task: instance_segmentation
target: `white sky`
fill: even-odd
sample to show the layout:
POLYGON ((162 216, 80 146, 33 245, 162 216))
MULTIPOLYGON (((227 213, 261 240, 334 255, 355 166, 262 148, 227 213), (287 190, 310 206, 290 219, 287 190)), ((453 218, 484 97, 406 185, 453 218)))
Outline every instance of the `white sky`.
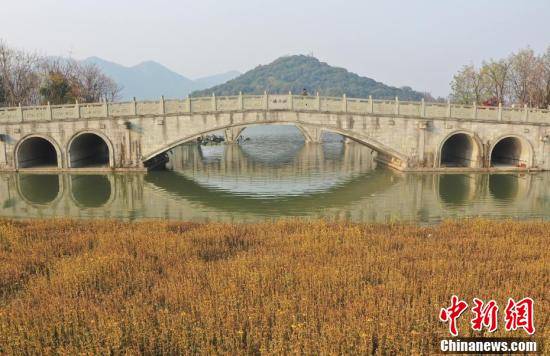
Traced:
POLYGON ((96 56, 128 66, 147 60, 155 60, 191 79, 235 69, 243 72, 287 54, 313 54, 323 61, 392 85, 401 86, 405 85, 440 96, 447 96, 452 75, 464 64, 479 63, 484 59, 503 57, 528 45, 540 54, 550 43, 550 0, 485 0, 363 1, 279 0, 275 1, 245 0, 222 1, 206 0, 182 1, 158 0, 152 1, 132 0, 0 0, 0 36, 12 46, 51 55, 71 55, 77 58, 96 56))

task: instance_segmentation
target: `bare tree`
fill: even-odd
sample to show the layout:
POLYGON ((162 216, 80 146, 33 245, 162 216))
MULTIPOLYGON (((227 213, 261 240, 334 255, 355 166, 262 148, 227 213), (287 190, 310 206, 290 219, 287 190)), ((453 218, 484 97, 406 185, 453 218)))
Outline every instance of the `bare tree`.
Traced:
POLYGON ((34 105, 38 103, 39 99, 38 91, 40 80, 37 70, 39 65, 40 59, 36 54, 32 54, 10 48, 2 41, 0 41, 0 74, 2 78, 3 93, 5 97, 5 101, 7 105, 34 105))
POLYGON ((541 104, 536 102, 536 88, 540 73, 536 73, 539 68, 539 60, 532 49, 528 48, 518 52, 517 54, 512 54, 509 60, 510 62, 510 75, 511 97, 511 101, 521 105, 526 104, 532 106, 537 106, 541 104))
POLYGON ((80 64, 76 63, 74 67, 75 69, 75 73, 73 79, 75 82, 75 94, 82 102, 97 102, 102 100, 113 101, 118 99, 122 89, 114 80, 102 73, 102 71, 94 64, 80 64))
POLYGON ((82 102, 98 102, 102 100, 114 101, 118 99, 122 88, 114 81, 93 64, 83 64, 72 59, 42 57, 35 54, 14 49, 7 46, 4 42, 0 40, 0 105, 15 106, 19 104, 24 105, 36 105, 47 102, 58 104, 64 104, 78 100, 82 102))
POLYGON ((481 103, 487 96, 487 89, 483 80, 483 78, 479 71, 472 65, 466 65, 456 74, 455 74, 451 83, 451 88, 452 92, 450 97, 452 101, 463 104, 481 103))
POLYGON ((453 78, 451 85, 452 92, 451 97, 453 101, 461 103, 482 102, 500 103, 523 105, 528 105, 532 107, 548 108, 550 104, 550 46, 545 52, 538 57, 531 48, 521 50, 505 59, 484 62, 479 72, 471 65, 463 67, 453 78))
POLYGON ((61 104, 74 103, 76 99, 74 95, 71 80, 74 71, 71 62, 61 58, 45 58, 41 64, 41 85, 39 90, 42 103, 61 104))
MULTIPOLYGON (((72 59, 49 59, 43 66, 43 79, 42 92, 50 95, 57 100, 68 102, 73 102, 77 100, 84 103, 92 102, 96 102, 104 100, 111 101, 117 100, 122 89, 117 83, 107 76, 94 64, 83 64, 72 59), (69 89, 67 92, 65 82, 68 84, 69 89)), ((45 96, 43 99, 48 100, 45 96)))
POLYGON ((540 60, 540 69, 541 77, 542 81, 540 89, 541 93, 540 97, 541 107, 550 109, 550 47, 549 45, 546 51, 541 57, 540 60))
POLYGON ((484 87, 488 90, 488 95, 498 103, 504 103, 508 90, 510 64, 508 60, 500 60, 496 61, 491 59, 489 62, 483 62, 480 74, 484 83, 484 87))
POLYGON ((6 102, 6 98, 4 90, 3 79, 2 75, 0 75, 0 107, 4 106, 6 102))

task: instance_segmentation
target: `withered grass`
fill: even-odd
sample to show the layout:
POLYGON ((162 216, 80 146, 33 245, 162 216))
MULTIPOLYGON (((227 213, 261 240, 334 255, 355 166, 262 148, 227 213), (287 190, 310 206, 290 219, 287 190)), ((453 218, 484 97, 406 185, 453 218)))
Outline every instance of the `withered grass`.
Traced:
MULTIPOLYGON (((52 220, 28 221, 0 220, 0 354, 38 354, 42 353, 85 354, 240 354, 275 353, 336 354, 349 353, 388 354, 431 354, 437 351, 436 339, 449 335, 447 326, 438 320, 439 309, 449 304, 451 295, 456 294, 471 304, 472 298, 495 299, 501 307, 499 330, 490 336, 528 336, 524 331, 508 332, 504 331, 503 312, 507 298, 532 297, 535 301, 536 336, 548 342, 549 301, 550 222, 469 220, 447 221, 435 226, 424 227, 403 224, 375 225, 296 220, 248 224, 91 221, 52 220)), ((460 336, 481 336, 469 328, 470 310, 459 319, 460 336)))

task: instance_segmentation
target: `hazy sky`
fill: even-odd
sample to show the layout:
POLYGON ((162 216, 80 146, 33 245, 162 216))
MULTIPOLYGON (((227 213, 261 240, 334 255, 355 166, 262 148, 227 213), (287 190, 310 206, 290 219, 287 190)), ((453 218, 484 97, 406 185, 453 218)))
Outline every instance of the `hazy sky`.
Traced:
POLYGON ((437 95, 448 95, 451 77, 463 64, 478 63, 485 59, 502 57, 527 45, 541 53, 550 43, 550 0, 483 0, 367 1, 343 0, 337 1, 281 0, 275 1, 245 0, 222 1, 206 0, 183 1, 95 0, 3 0, 0 9, 0 37, 13 46, 52 55, 71 55, 79 59, 94 55, 128 66, 147 60, 155 60, 188 77, 195 78, 235 69, 242 72, 286 54, 311 54, 329 63, 392 85, 401 86, 405 85, 437 95))

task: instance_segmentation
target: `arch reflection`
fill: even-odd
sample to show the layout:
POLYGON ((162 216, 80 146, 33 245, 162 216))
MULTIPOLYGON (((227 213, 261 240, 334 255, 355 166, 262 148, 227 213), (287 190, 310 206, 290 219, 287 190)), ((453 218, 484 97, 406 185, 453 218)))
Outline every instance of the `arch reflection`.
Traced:
POLYGON ((460 206, 464 205, 475 198, 475 186, 476 182, 472 181, 472 177, 470 175, 462 174, 441 174, 438 178, 438 193, 441 201, 450 206, 460 206))
POLYGON ((183 172, 154 172, 146 174, 129 174, 97 176, 81 175, 15 174, 0 174, 0 216, 15 218, 82 217, 138 219, 143 218, 162 218, 182 220, 211 220, 244 221, 276 217, 306 216, 332 219, 347 218, 363 222, 377 222, 407 220, 435 222, 447 217, 485 216, 493 218, 510 217, 548 218, 550 214, 550 173, 527 174, 511 173, 494 175, 484 174, 402 174, 386 169, 374 169, 349 176, 344 179, 313 191, 300 191, 293 195, 265 195, 228 189, 224 185, 208 186, 183 172))
POLYGON ((70 175, 71 191, 71 195, 76 204, 85 208, 96 208, 104 206, 111 200, 112 194, 111 183, 107 175, 70 175))
POLYGON ((262 157, 258 157, 238 145, 228 145, 205 148, 195 145, 183 145, 172 151, 170 155, 172 169, 203 186, 235 193, 235 194, 259 197, 272 197, 292 196, 312 193, 329 189, 355 177, 372 171, 377 167, 370 149, 359 144, 345 144, 339 143, 339 147, 335 147, 339 153, 340 159, 326 159, 327 148, 319 144, 305 144, 295 150, 292 159, 286 158, 286 153, 281 156, 285 157, 275 164, 267 164, 262 157))
POLYGON ((49 204, 56 200, 61 195, 61 183, 60 185, 61 176, 56 174, 22 174, 18 176, 18 187, 21 197, 32 204, 45 205, 49 204))
POLYGON ((145 179, 157 188, 170 194, 214 208, 231 211, 270 215, 304 215, 321 209, 348 205, 363 198, 380 193, 396 183, 393 170, 377 169, 370 149, 359 144, 343 144, 340 140, 331 147, 324 144, 305 144, 298 130, 296 139, 301 141, 299 145, 292 145, 279 149, 274 146, 268 148, 270 160, 264 155, 265 147, 260 144, 226 145, 214 147, 203 147, 195 145, 181 145, 170 153, 170 164, 174 171, 150 172, 145 179), (326 159, 327 154, 332 154, 331 159, 326 159))
POLYGON ((277 197, 258 197, 240 194, 203 185, 181 173, 167 171, 150 173, 145 177, 145 181, 153 185, 158 189, 180 198, 212 208, 235 213, 248 213, 273 216, 307 215, 313 212, 328 208, 343 207, 352 204, 368 197, 382 193, 398 182, 394 177, 392 171, 386 170, 377 170, 374 172, 365 174, 328 189, 309 194, 277 197))
POLYGON ((497 200, 509 202, 514 200, 517 198, 519 189, 519 180, 518 176, 511 174, 493 174, 489 176, 489 189, 491 196, 497 200))

